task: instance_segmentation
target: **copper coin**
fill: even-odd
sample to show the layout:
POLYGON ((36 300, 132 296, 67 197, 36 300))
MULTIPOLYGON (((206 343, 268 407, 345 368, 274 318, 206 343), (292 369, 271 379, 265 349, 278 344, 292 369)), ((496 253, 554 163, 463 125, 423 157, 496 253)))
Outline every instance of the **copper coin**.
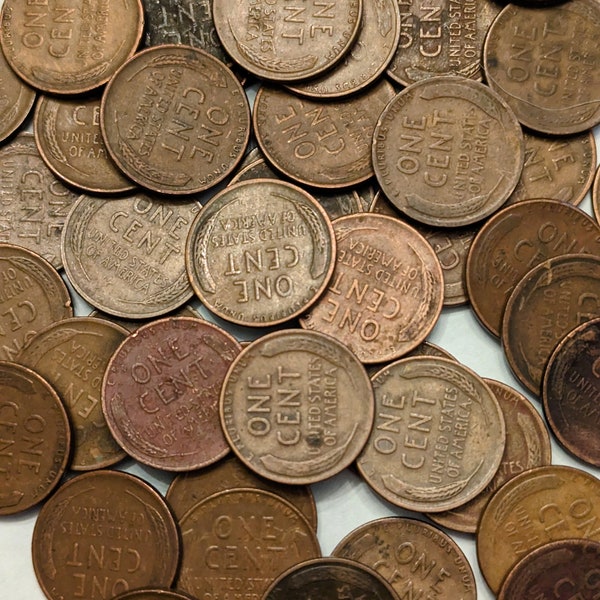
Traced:
POLYGON ((50 169, 61 179, 69 184, 90 192, 101 193, 115 193, 133 189, 136 185, 121 173, 108 154, 100 129, 100 97, 73 98, 42 96, 37 103, 34 120, 34 128, 37 146, 42 157, 50 169))
POLYGON ((120 169, 130 178, 146 188, 160 193, 187 194, 203 191, 216 185, 229 175, 241 159, 248 143, 250 130, 250 109, 244 89, 228 67, 207 52, 189 46, 177 45, 160 45, 140 52, 118 70, 107 86, 102 98, 101 111, 101 128, 109 152, 120 169))
POLYGON ((73 431, 73 450, 70 466, 72 470, 88 470, 102 468, 116 463, 125 457, 125 453, 112 437, 102 412, 101 399, 101 387, 103 376, 111 356, 129 332, 107 321, 88 317, 73 317, 50 325, 35 334, 17 356, 16 361, 38 372, 55 388, 66 407, 73 431))
POLYGON ((93 306, 112 315, 133 319, 149 318, 165 314, 181 306, 194 295, 185 269, 185 240, 193 221, 202 206, 196 201, 171 201, 138 193, 133 195, 106 200, 98 197, 82 195, 71 210, 63 232, 62 255, 66 273, 77 292, 93 306))
POLYGON ((197 596, 216 598, 228 597, 230 593, 251 594, 253 598, 262 598, 265 591, 278 575, 299 562, 321 556, 320 549, 316 534, 304 517, 294 506, 275 494, 263 490, 242 488, 219 492, 198 503, 187 512, 180 521, 183 554, 177 583, 177 587, 197 596))
POLYGON ((0 457, 0 516, 15 514, 24 511, 45 499, 55 488, 66 470, 70 454, 71 430, 66 412, 59 397, 49 383, 35 372, 15 363, 0 361, 0 443, 2 450, 0 457))
POLYGON ((177 570, 180 547, 177 526, 166 504, 158 492, 148 484, 135 476, 116 471, 95 471, 77 476, 61 486, 42 508, 33 530, 32 551, 34 570, 39 583, 46 596, 52 600, 83 598, 109 598, 129 590, 142 587, 169 587, 173 581, 177 570))
POLYGON ((363 366, 348 348, 331 337, 319 333, 299 330, 283 330, 261 337, 245 348, 230 367, 221 393, 220 408, 221 422, 227 438, 237 456, 257 474, 281 483, 308 484, 323 480, 336 474, 352 463, 366 442, 373 422, 374 406, 371 383, 363 366))
POLYGON ((544 415, 552 431, 564 448, 587 463, 600 468, 600 414, 599 410, 600 392, 600 319, 593 319, 582 324, 569 332, 558 344, 548 360, 542 383, 542 396, 544 415))
POLYGON ((373 167, 371 157, 371 142, 378 116, 394 95, 394 90, 388 82, 383 81, 359 94, 331 101, 302 98, 282 89, 264 86, 257 93, 253 110, 254 131, 259 145, 267 159, 288 177, 304 185, 326 188, 335 188, 353 186, 365 181, 373 175, 373 167))
POLYGON ((458 545, 442 530, 425 522, 411 518, 387 517, 368 522, 358 527, 342 539, 332 552, 333 556, 358 561, 372 568, 382 575, 392 586, 400 598, 420 598, 435 597, 451 599, 475 600, 477 596, 475 577, 467 559, 458 545))
POLYGON ((376 492, 395 505, 420 512, 436 512, 452 509, 469 501, 484 489, 492 479, 500 465, 505 444, 505 425, 503 415, 496 398, 485 382, 471 370, 458 362, 438 357, 415 357, 401 360, 388 365, 372 376, 376 407, 373 430, 356 464, 363 478, 376 492))
POLYGON ((143 14, 140 0, 91 0, 83 4, 77 0, 5 0, 2 7, 0 39, 4 53, 9 63, 19 76, 34 87, 50 93, 63 94, 74 94, 88 91, 105 84, 118 68, 135 51, 142 36, 143 14))
POLYGON ((14 244, 28 249, 40 255, 58 270, 63 266, 60 250, 61 236, 67 216, 78 195, 60 182, 44 162, 36 146, 34 136, 29 133, 21 133, 0 149, 0 169, 2 169, 2 185, 0 189, 0 242, 14 244))
POLYGON ((551 353, 559 341, 574 327, 600 315, 600 259, 599 255, 577 254, 568 254, 546 260, 530 271, 520 280, 509 297, 504 314, 501 339, 508 362, 513 372, 526 388, 536 395, 540 394, 543 371, 551 353))
POLYGON ((521 123, 539 132, 562 135, 583 132, 600 122, 600 48, 596 42, 600 33, 600 7, 595 0, 572 0, 565 3, 541 10, 513 5, 506 6, 492 24, 485 42, 483 61, 487 83, 504 97, 521 123))
POLYGON ((227 187, 208 202, 193 223, 187 239, 186 254, 187 271, 195 292, 205 306, 221 317, 234 323, 251 326, 265 326, 279 324, 296 317, 313 304, 326 287, 333 272, 336 246, 332 226, 325 212, 309 194, 295 185, 276 180, 262 179, 246 181, 227 187))
POLYGON ((14 360, 21 349, 35 333, 50 324, 73 316, 73 309, 68 289, 56 270, 38 254, 11 244, 0 244, 0 304, 2 308, 0 315, 0 360, 14 360))
POLYGON ((406 354, 426 338, 438 319, 443 302, 443 284, 440 264, 432 248, 416 230, 398 219, 369 213, 341 217, 333 222, 337 243, 337 263, 329 287, 310 311, 300 319, 302 327, 331 335, 345 344, 365 363, 376 363, 392 360, 406 354))
POLYGON ((466 268, 466 284, 472 308, 482 324, 494 335, 500 336, 504 310, 509 297, 519 281, 529 270, 549 258, 570 253, 581 253, 600 254, 600 227, 591 217, 573 205, 553 200, 539 199, 526 201, 507 206, 491 217, 481 228, 471 245, 466 268))
POLYGON ((106 370, 102 387, 102 409, 114 438, 128 454, 145 464, 168 471, 183 471, 196 469, 210 464, 229 453, 229 447, 221 431, 218 410, 219 395, 227 369, 241 349, 235 339, 219 327, 203 320, 183 317, 172 317, 155 321, 141 327, 123 341, 113 354, 106 370))
POLYGON ((600 481, 590 473, 570 467, 558 465, 549 465, 530 470, 518 475, 503 485, 492 497, 482 513, 477 534, 477 556, 481 571, 490 588, 497 593, 503 580, 514 565, 533 550, 550 541, 572 538, 600 541, 600 481))
POLYGON ((388 105, 379 118, 373 138, 373 161, 376 176, 383 192, 396 207, 411 218, 433 226, 454 227, 472 224, 490 215, 504 203, 516 186, 522 169, 524 156, 522 131, 510 108, 500 96, 481 83, 458 77, 436 77, 413 84, 398 94, 388 105))
POLYGON ((258 3, 253 0, 217 0, 213 6, 213 15, 217 32, 228 54, 243 68, 261 78, 280 81, 294 81, 318 75, 338 62, 350 48, 358 33, 362 12, 362 0, 343 0, 299 6, 276 0, 265 3, 258 3))

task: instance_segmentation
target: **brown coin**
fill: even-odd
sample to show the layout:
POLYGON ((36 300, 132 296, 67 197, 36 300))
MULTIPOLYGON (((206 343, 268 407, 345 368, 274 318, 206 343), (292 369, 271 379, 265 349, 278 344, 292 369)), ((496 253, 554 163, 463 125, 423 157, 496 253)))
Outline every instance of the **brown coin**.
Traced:
POLYGON ((379 118, 373 138, 373 162, 376 175, 383 192, 396 207, 410 217, 433 226, 454 227, 472 224, 490 215, 504 203, 516 186, 523 166, 523 140, 521 128, 507 104, 497 94, 481 83, 458 77, 435 77, 412 85, 401 92, 390 102, 379 118))
POLYGON ((140 52, 124 65, 110 81, 102 97, 101 112, 101 128, 109 152, 120 169, 130 178, 146 188, 160 193, 177 194, 189 194, 206 190, 220 182, 230 174, 241 159, 248 143, 250 128, 250 109, 244 89, 228 67, 207 52, 189 46, 175 45, 161 45, 140 52))
POLYGON ((548 360, 542 383, 542 396, 544 415, 552 431, 564 448, 587 463, 600 468, 600 414, 599 410, 600 396, 600 319, 594 319, 580 325, 568 333, 558 344, 548 360))
POLYGON ((484 379, 497 398, 504 417, 506 428, 506 443, 500 466, 493 479, 484 490, 469 502, 450 511, 429 514, 431 519, 442 526, 469 533, 476 533, 479 519, 484 508, 493 493, 511 478, 524 471, 551 463, 551 446, 549 433, 542 418, 529 400, 513 388, 499 381, 484 379))
POLYGON ((600 254, 600 227, 591 217, 571 204, 554 200, 541 199, 525 201, 507 206, 491 217, 482 227, 472 243, 467 261, 466 274, 466 283, 472 307, 482 324, 494 335, 500 336, 504 309, 511 293, 519 281, 529 270, 549 258, 570 253, 583 253, 600 254))
POLYGON ((356 185, 365 181, 374 174, 371 156, 371 141, 378 116, 394 95, 392 85, 383 80, 362 93, 345 98, 330 101, 302 98, 282 89, 264 86, 260 88, 256 96, 253 113, 254 128, 258 143, 267 159, 279 170, 292 179, 306 185, 324 188, 336 188, 356 185))
POLYGON ((541 386, 543 371, 550 355, 558 342, 574 327, 595 317, 600 317, 600 259, 599 255, 577 254, 568 254, 546 260, 530 271, 520 280, 509 297, 504 314, 501 339, 508 362, 514 374, 532 393, 539 395, 541 386))
POLYGON ((583 132, 600 122, 600 48, 597 42, 600 31, 600 7, 596 0, 573 0, 556 6, 541 10, 513 5, 506 6, 492 24, 485 42, 483 61, 487 83, 504 97, 521 123, 534 130, 546 133, 562 135, 583 132))
POLYGON ((63 267, 60 251, 61 236, 68 213, 79 195, 64 186, 48 168, 37 149, 33 134, 21 133, 0 149, 0 168, 2 172, 2 182, 0 188, 0 242, 14 244, 28 249, 40 255, 58 269, 63 267))
POLYGON ((34 120, 34 129, 39 152, 50 169, 60 178, 69 184, 90 192, 103 193, 115 193, 133 189, 136 185, 121 173, 108 154, 100 129, 100 97, 72 98, 41 96, 37 104, 34 120))
POLYGON ((41 509, 33 531, 32 546, 33 565, 37 579, 46 596, 52 600, 84 598, 109 598, 129 590, 142 587, 169 587, 173 581, 177 570, 180 547, 177 526, 166 504, 158 492, 148 484, 135 476, 116 471, 95 471, 79 475, 62 485, 41 509))
POLYGON ((366 442, 372 425, 374 406, 371 385, 364 367, 347 347, 329 336, 314 332, 298 330, 282 330, 262 337, 245 348, 231 366, 222 390, 220 411, 222 425, 229 443, 242 462, 258 474, 281 483, 307 484, 323 480, 336 474, 352 463, 366 442))
POLYGON ((400 598, 440 598, 468 600, 475 600, 477 596, 475 577, 467 559, 458 545, 445 532, 430 524, 411 518, 389 517, 368 522, 355 529, 340 541, 332 553, 333 556, 358 561, 365 564, 380 573, 390 583, 400 598))
POLYGON ((19 76, 32 86, 50 93, 73 94, 85 92, 98 87, 107 82, 117 69, 135 50, 142 36, 143 14, 140 0, 91 0, 83 4, 78 0, 4 0, 1 16, 1 32, 0 39, 6 59, 19 76))
POLYGON ((600 481, 590 473, 570 467, 558 465, 549 465, 530 470, 518 475, 503 485, 492 497, 483 512, 477 534, 477 553, 480 569, 490 588, 497 593, 503 580, 514 565, 530 552, 550 541, 572 538, 600 541, 600 481))
POLYGON ((372 377, 376 406, 373 430, 367 444, 357 460, 358 469, 364 480, 380 495, 397 506, 428 513, 452 509, 472 499, 488 485, 500 465, 505 443, 505 424, 497 399, 484 381, 472 371, 458 362, 439 357, 415 357, 401 360, 386 366, 372 377))
POLYGON ((14 360, 21 349, 35 333, 50 324, 73 316, 73 310, 68 289, 56 270, 39 255, 20 247, 9 244, 0 244, 0 360, 14 360))
POLYGON ((46 498, 58 484, 66 469, 70 454, 71 431, 66 412, 56 392, 40 375, 18 364, 0 361, 0 467, 0 516, 15 514, 26 510, 46 498))
POLYGON ((337 243, 337 263, 329 287, 310 311, 301 318, 301 327, 328 334, 342 341, 365 363, 376 363, 392 360, 406 354, 426 338, 438 319, 443 302, 443 284, 440 264, 432 248, 416 230, 398 219, 369 213, 341 217, 333 222, 337 243))
POLYGON ((81 196, 72 208, 63 232, 62 255, 66 273, 77 292, 93 306, 112 315, 133 319, 149 318, 165 314, 181 306, 194 295, 185 268, 185 241, 192 223, 202 206, 196 201, 171 201, 138 193, 124 197, 113 197, 109 200, 85 195, 81 196))
POLYGON ((231 592, 260 598, 271 583, 280 573, 302 561, 321 556, 320 549, 316 534, 302 514, 291 504, 280 497, 264 490, 239 488, 217 493, 198 503, 187 512, 179 522, 181 533, 183 553, 177 587, 199 597, 210 598, 227 598, 231 592))
POLYGON ((16 361, 38 372, 54 387, 67 409, 73 432, 73 451, 70 468, 74 470, 88 470, 102 468, 116 463, 125 457, 125 453, 112 437, 102 412, 101 399, 101 382, 110 357, 129 332, 107 321, 88 317, 73 317, 50 325, 34 335, 16 357, 16 361))
POLYGON ((187 239, 186 260, 188 274, 194 290, 205 306, 221 317, 234 323, 251 326, 265 326, 279 324, 296 317, 312 305, 325 288, 333 272, 336 246, 332 226, 325 212, 309 194, 295 185, 272 179, 248 180, 228 187, 207 202, 193 224, 187 239))

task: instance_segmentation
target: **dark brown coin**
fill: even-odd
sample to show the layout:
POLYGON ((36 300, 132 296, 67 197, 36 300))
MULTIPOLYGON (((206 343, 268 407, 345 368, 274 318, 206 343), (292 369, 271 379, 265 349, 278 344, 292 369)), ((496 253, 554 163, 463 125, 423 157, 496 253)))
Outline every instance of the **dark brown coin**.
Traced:
POLYGON ((484 69, 488 84, 506 99, 521 123, 536 131, 561 135, 582 132, 600 122, 600 48, 597 43, 600 32, 600 7, 595 0, 572 0, 556 6, 540 10, 512 5, 506 6, 491 25, 484 47, 484 69))
POLYGON ((57 391, 67 410, 73 431, 73 450, 70 466, 72 470, 88 470, 102 468, 116 463, 125 457, 125 453, 112 437, 102 412, 101 399, 101 384, 110 357, 129 332, 107 321, 88 317, 75 317, 52 324, 35 334, 17 356, 16 361, 34 370, 44 377, 57 391))
POLYGON ((21 349, 35 333, 50 324, 74 316, 71 300, 67 287, 55 269, 39 255, 20 247, 9 244, 0 244, 0 360, 14 360, 21 349))
POLYGON ((526 201, 508 206, 491 217, 482 227, 472 243, 467 261, 466 283, 472 307, 482 324, 494 335, 500 336, 504 309, 511 293, 519 281, 529 270, 549 258, 570 253, 586 253, 600 255, 600 227, 591 217, 571 204, 554 200, 539 199, 526 201))
POLYGON ((542 383, 542 398, 545 417, 552 431, 564 448, 585 462, 600 467, 600 319, 594 319, 580 325, 568 333, 558 344, 549 358, 542 383))
POLYGON ((124 340, 111 357, 102 383, 102 408, 113 436, 126 452, 144 464, 170 471, 187 471, 211 464, 228 453, 229 449, 220 426, 218 407, 220 392, 226 372, 241 348, 234 338, 217 326, 202 320, 183 317, 171 317, 144 325, 124 340))
POLYGON ((32 546, 33 564, 38 581, 46 596, 52 600, 84 598, 111 598, 128 590, 144 587, 170 587, 176 574, 180 547, 177 526, 165 502, 157 491, 139 478, 118 471, 96 471, 77 476, 61 486, 42 508, 33 531, 32 546))
POLYGON ((241 159, 248 143, 250 128, 250 108, 242 86, 227 66, 205 51, 183 45, 161 45, 140 52, 124 65, 110 81, 102 97, 101 114, 101 128, 108 149, 119 168, 130 178, 147 188, 160 193, 177 194, 189 194, 206 190, 220 182, 230 174, 241 159))
POLYGON ((136 49, 141 38, 143 26, 143 13, 140 0, 91 0, 83 4, 77 0, 5 0, 2 7, 0 39, 4 53, 9 63, 19 76, 32 86, 50 93, 65 94, 81 93, 98 87, 105 83, 136 49))
POLYGON ((33 371, 15 363, 0 361, 0 469, 0 516, 15 514, 24 511, 45 499, 54 489, 65 472, 70 454, 71 430, 66 412, 56 392, 42 377, 33 371))
POLYGON ((371 157, 371 142, 378 116, 394 95, 394 90, 388 82, 382 81, 360 94, 332 101, 303 98, 278 88, 264 86, 259 89, 254 103, 253 116, 254 128, 258 143, 267 159, 288 177, 305 185, 326 188, 353 186, 365 181, 373 175, 373 167, 371 157))
POLYGON ((341 217, 333 222, 337 243, 337 263, 329 287, 310 311, 300 319, 302 327, 328 334, 343 342, 365 363, 376 363, 392 360, 406 354, 426 338, 438 319, 443 302, 443 284, 440 264, 432 248, 416 230, 398 219, 369 213, 341 217))

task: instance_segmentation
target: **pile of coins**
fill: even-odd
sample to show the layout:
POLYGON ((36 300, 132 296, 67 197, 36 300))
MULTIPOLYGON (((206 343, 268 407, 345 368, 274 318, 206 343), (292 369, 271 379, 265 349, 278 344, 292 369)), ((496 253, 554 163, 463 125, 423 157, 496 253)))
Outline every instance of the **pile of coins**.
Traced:
MULTIPOLYGON (((571 597, 595 598, 600 550, 600 423, 597 401, 600 391, 600 184, 593 128, 600 123, 600 4, 595 0, 510 4, 482 1, 316 0, 2 0, 0 22, 2 99, 0 112, 0 527, 32 517, 32 564, 40 591, 49 599, 252 600, 298 597, 446 598, 539 597, 565 589, 571 597), (445 317, 457 306, 467 310, 505 355, 515 386, 484 377, 432 341, 445 317), (384 507, 385 518, 351 517, 358 520, 326 557, 314 495, 332 491, 344 477, 357 482, 384 507), (461 534, 475 536, 477 565, 461 549, 461 534), (555 440, 574 466, 552 463, 555 440), (578 208, 591 189, 592 212, 578 208)), ((469 346, 469 330, 449 333, 458 348, 469 346)))

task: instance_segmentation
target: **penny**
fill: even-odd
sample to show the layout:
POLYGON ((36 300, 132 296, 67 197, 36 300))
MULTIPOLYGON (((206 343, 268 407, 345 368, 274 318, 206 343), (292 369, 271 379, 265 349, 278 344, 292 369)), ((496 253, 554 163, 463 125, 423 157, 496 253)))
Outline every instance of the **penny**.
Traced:
POLYGON ((568 254, 546 260, 527 273, 515 287, 508 300, 504 314, 501 339, 508 362, 515 376, 533 393, 539 396, 543 372, 550 355, 558 342, 574 327, 600 315, 598 300, 600 296, 600 259, 597 255, 579 254, 568 254))
POLYGON ((177 587, 199 597, 227 597, 233 581, 236 590, 241 590, 259 599, 271 583, 280 573, 299 562, 320 556, 320 549, 316 534, 301 513, 291 504, 274 494, 263 490, 242 488, 217 493, 198 503, 187 512, 180 521, 180 525, 183 553, 177 587))
POLYGON ((135 51, 142 36, 143 14, 140 0, 91 0, 83 5, 77 0, 5 0, 2 7, 0 40, 6 59, 19 76, 35 88, 54 94, 75 94, 89 91, 106 83, 118 68, 135 51))
POLYGON ((600 395, 600 381, 598 369, 600 362, 600 319, 593 319, 582 324, 569 332, 558 344, 549 358, 542 382, 542 397, 544 413, 549 426, 561 445, 574 455, 587 463, 600 467, 600 414, 598 410, 600 395))
POLYGON ((549 465, 530 470, 520 474, 507 482, 493 495, 482 514, 477 535, 477 557, 482 574, 492 591, 497 593, 503 580, 514 565, 532 551, 548 542, 571 538, 600 541, 600 530, 597 525, 600 514, 600 481, 591 474, 581 470, 561 465, 549 465))
POLYGON ((311 310, 299 320, 303 328, 322 332, 334 337, 349 347, 361 361, 369 364, 393 360, 409 352, 425 339, 436 323, 441 310, 443 298, 443 284, 440 264, 432 248, 416 230, 398 219, 369 213, 341 217, 333 222, 337 243, 337 263, 329 286, 311 310))
POLYGON ((21 349, 35 333, 50 324, 73 316, 73 309, 69 292, 64 282, 55 269, 38 254, 11 244, 0 244, 0 360, 13 361, 21 349))
POLYGON ((33 371, 15 363, 0 361, 0 434, 3 451, 0 457, 0 517, 25 511, 48 497, 58 484, 67 467, 70 453, 71 430, 66 412, 57 394, 47 381, 33 371))
POLYGON ((60 97, 41 96, 37 104, 34 119, 34 128, 37 146, 42 157, 50 169, 61 179, 69 184, 86 191, 98 193, 116 193, 133 189, 136 185, 121 173, 108 154, 100 129, 100 97, 79 98, 75 99, 60 97))
POLYGON ((348 348, 331 337, 314 332, 298 330, 282 330, 262 337, 245 348, 231 366, 221 392, 220 409, 221 422, 228 441, 243 463, 258 474, 281 483, 308 484, 329 478, 351 464, 361 450, 369 435, 373 420, 374 405, 371 384, 363 366, 348 348))
POLYGON ((196 201, 173 201, 137 193, 132 195, 105 200, 96 196, 82 195, 71 209, 63 232, 62 255, 66 273, 77 292, 93 306, 112 315, 132 319, 150 318, 165 314, 181 306, 194 295, 185 268, 185 240, 193 221, 202 206, 196 201))
POLYGON ((597 41, 600 30, 600 8, 595 0, 573 0, 541 10, 513 5, 506 6, 491 25, 484 46, 483 62, 487 83, 504 97, 522 124, 536 131, 560 135, 572 134, 585 131, 600 122, 600 79, 598 75, 600 52, 597 41))
POLYGON ((596 255, 600 253, 600 227, 591 217, 575 206, 555 200, 539 199, 524 201, 510 205, 493 215, 481 228, 472 243, 466 265, 466 284, 472 308, 482 324, 494 335, 500 336, 504 310, 510 295, 521 278, 535 266, 550 258, 570 253, 588 253, 596 255))
POLYGON ((67 409, 73 432, 73 450, 70 466, 72 470, 91 470, 109 466, 123 459, 126 455, 113 438, 102 413, 101 400, 101 384, 105 369, 112 354, 127 335, 127 331, 106 321, 87 317, 73 317, 50 325, 35 334, 17 356, 16 361, 34 370, 42 376, 54 387, 67 409))
POLYGON ((207 52, 189 46, 175 45, 160 45, 140 52, 119 69, 106 87, 101 104, 101 129, 110 154, 117 165, 130 179, 155 192, 180 195, 200 192, 216 185, 229 175, 241 159, 248 143, 250 128, 250 109, 243 87, 227 66, 207 52))
POLYGON ((68 214, 78 195, 60 182, 44 162, 37 148, 33 135, 29 133, 21 133, 0 148, 0 169, 2 169, 2 183, 0 187, 0 243, 10 243, 26 248, 40 255, 57 269, 61 269, 63 265, 60 253, 61 234, 68 214))
POLYGON ((258 143, 266 158, 280 171, 292 179, 304 185, 326 188, 334 188, 354 186, 372 177, 371 142, 378 116, 394 95, 394 90, 390 83, 383 80, 361 93, 348 98, 341 98, 331 101, 302 98, 280 88, 262 86, 256 95, 253 111, 254 130, 258 143))
POLYGON ((129 590, 142 587, 170 587, 176 574, 180 547, 177 526, 166 504, 158 492, 147 483, 132 475, 116 471, 101 470, 78 475, 61 486, 41 509, 33 531, 32 544, 32 555, 35 574, 44 593, 51 600, 100 597, 109 598, 129 590))
POLYGON ((219 395, 227 369, 241 348, 234 338, 219 327, 203 320, 183 317, 171 317, 152 322, 141 327, 124 340, 114 352, 107 366, 102 385, 102 409, 114 438, 127 453, 142 463, 162 470, 177 471, 197 469, 212 463, 229 453, 229 448, 220 426, 218 409, 219 395))
POLYGON ((332 226, 325 212, 309 194, 295 185, 271 179, 260 179, 242 182, 226 188, 208 201, 192 225, 187 239, 186 262, 189 277, 195 292, 205 306, 221 317, 234 323, 256 327, 280 324, 299 315, 312 305, 325 288, 333 272, 336 246, 332 226))
POLYGON ((433 226, 448 227, 464 226, 480 221, 500 208, 515 188, 522 169, 524 156, 522 130, 510 109, 500 96, 481 83, 458 77, 436 77, 413 84, 395 96, 380 116, 373 136, 373 161, 376 177, 387 198, 403 213, 416 220, 433 226))
POLYGON ((475 600, 477 596, 475 577, 467 559, 458 545, 442 530, 425 522, 413 518, 387 517, 365 523, 352 531, 341 540, 332 552, 333 556, 354 560, 367 565, 383 576, 392 586, 400 598, 424 598, 433 593, 441 598, 454 598, 464 600, 475 600))

